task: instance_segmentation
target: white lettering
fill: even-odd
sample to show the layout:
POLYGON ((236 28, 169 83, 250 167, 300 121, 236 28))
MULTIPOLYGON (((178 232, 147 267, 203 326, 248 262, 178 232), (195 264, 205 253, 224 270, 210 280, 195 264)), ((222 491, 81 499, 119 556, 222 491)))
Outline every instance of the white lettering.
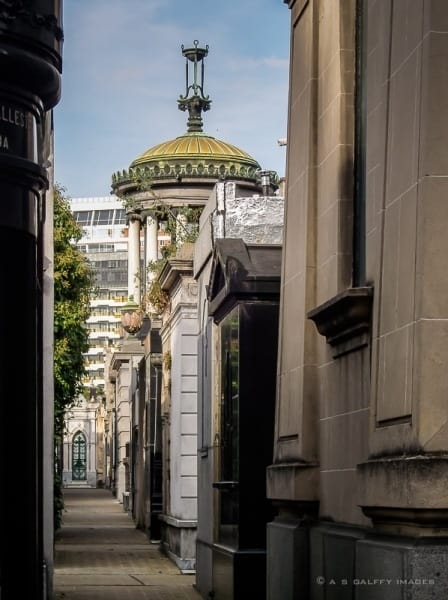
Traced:
POLYGON ((26 128, 27 122, 26 114, 18 109, 14 109, 5 105, 0 105, 0 121, 6 122, 21 128, 26 128))

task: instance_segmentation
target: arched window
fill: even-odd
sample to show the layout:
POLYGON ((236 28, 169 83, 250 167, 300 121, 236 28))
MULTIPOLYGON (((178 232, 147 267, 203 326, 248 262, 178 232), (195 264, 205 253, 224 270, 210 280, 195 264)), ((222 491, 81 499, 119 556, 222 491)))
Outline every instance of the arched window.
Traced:
POLYGON ((86 447, 86 439, 83 433, 79 432, 74 435, 72 443, 72 481, 85 481, 87 478, 87 470, 86 447))

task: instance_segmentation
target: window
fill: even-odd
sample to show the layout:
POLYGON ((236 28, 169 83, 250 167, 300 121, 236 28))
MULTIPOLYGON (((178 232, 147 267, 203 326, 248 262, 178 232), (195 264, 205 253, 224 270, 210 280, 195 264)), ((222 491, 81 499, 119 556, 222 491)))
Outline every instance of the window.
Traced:
POLYGON ((122 224, 126 224, 126 220, 125 211, 124 209, 116 209, 115 214, 115 225, 122 224))
POLYGON ((113 252, 114 250, 114 244, 110 244, 104 243, 106 244, 90 244, 89 247, 89 253, 109 252, 113 252))
POLYGON ((83 226, 91 226, 92 211, 75 211, 74 214, 76 220, 79 225, 83 226))
POLYGON ((113 219, 113 215, 114 211, 112 208, 107 210, 98 210, 94 211, 93 221, 93 225, 112 225, 113 219))

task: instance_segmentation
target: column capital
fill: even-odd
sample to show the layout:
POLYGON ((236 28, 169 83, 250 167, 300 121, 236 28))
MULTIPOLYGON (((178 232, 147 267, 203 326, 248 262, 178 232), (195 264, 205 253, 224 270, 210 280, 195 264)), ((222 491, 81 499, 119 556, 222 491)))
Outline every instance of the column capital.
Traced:
POLYGON ((126 218, 127 224, 134 221, 139 221, 141 224, 144 220, 144 216, 140 213, 135 211, 131 211, 126 213, 126 218))

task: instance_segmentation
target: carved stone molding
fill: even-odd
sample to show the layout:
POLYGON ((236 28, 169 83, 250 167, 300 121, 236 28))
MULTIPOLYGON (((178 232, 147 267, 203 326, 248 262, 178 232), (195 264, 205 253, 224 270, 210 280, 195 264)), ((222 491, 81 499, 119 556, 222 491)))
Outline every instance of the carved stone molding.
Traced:
POLYGON ((370 332, 373 287, 358 287, 348 289, 309 312, 307 316, 315 323, 319 333, 326 337, 327 343, 334 347, 334 357, 338 356, 366 345, 369 341, 368 336, 370 332))

